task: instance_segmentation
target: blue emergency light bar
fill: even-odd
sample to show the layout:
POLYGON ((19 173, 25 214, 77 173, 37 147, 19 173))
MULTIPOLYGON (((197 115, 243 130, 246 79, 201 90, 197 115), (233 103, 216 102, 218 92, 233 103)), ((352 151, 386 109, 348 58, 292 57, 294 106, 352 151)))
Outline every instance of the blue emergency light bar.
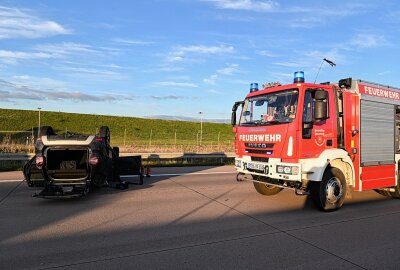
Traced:
POLYGON ((294 83, 303 83, 305 82, 305 78, 304 73, 303 71, 298 71, 294 72, 294 83))
POLYGON ((255 92, 253 91, 258 91, 259 90, 258 87, 258 83, 251 83, 250 86, 250 93, 255 92))

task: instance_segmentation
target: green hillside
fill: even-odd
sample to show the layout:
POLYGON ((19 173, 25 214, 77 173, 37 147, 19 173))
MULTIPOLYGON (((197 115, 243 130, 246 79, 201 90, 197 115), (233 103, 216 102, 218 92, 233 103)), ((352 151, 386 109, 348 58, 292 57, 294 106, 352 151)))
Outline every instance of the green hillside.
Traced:
MULTIPOLYGON (((113 116, 95 115, 41 111, 41 126, 52 126, 55 131, 60 134, 67 131, 72 133, 93 134, 98 131, 99 127, 104 125, 109 126, 111 133, 111 140, 113 145, 121 146, 126 145, 176 145, 197 145, 199 140, 200 122, 175 121, 113 116)), ((16 143, 24 143, 31 134, 37 134, 38 116, 38 111, 20 110, 0 109, 0 143, 6 140, 16 143), (25 131, 23 132, 5 132, 3 131, 25 131)), ((220 145, 228 145, 232 144, 233 138, 232 127, 228 124, 207 123, 203 122, 203 145, 217 145, 219 136, 220 145)))

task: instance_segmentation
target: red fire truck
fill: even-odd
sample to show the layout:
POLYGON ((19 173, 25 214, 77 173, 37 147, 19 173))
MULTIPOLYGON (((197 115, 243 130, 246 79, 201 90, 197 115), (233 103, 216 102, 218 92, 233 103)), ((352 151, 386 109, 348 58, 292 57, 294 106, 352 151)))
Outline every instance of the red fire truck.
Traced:
POLYGON ((275 195, 285 188, 294 190, 297 195, 310 195, 317 207, 325 211, 340 209, 345 198, 351 195, 351 191, 374 190, 383 195, 400 198, 398 166, 400 157, 399 139, 400 119, 400 89, 366 81, 348 78, 340 80, 338 84, 325 83, 317 84, 304 82, 304 72, 295 72, 294 84, 282 85, 277 83, 268 85, 259 90, 257 84, 251 84, 251 89, 244 101, 236 102, 232 109, 232 123, 235 136, 235 150, 236 154, 235 165, 238 172, 238 178, 251 178, 258 193, 265 195, 275 195), (243 107, 237 124, 236 110, 243 107))

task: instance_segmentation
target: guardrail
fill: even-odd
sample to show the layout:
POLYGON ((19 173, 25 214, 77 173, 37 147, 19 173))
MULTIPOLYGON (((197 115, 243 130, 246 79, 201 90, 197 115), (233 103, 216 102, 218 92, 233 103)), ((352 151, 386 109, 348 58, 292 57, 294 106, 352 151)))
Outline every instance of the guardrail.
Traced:
MULTIPOLYGON (((121 156, 138 155, 142 156, 142 161, 145 166, 185 166, 208 165, 222 165, 233 164, 234 160, 234 153, 212 152, 214 153, 120 153, 121 156)), ((13 170, 17 170, 22 168, 24 164, 34 156, 34 154, 18 154, 4 153, 0 155, 0 171, 13 170)))

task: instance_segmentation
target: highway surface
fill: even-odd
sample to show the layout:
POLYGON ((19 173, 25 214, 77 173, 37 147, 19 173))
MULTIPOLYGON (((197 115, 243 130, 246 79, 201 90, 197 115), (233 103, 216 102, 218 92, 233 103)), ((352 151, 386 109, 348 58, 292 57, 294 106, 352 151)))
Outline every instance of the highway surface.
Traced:
POLYGON ((215 167, 161 168, 152 170, 152 178, 146 178, 143 186, 132 186, 124 191, 107 188, 92 191, 86 197, 72 200, 49 200, 32 198, 33 191, 27 187, 20 172, 0 173, 0 269, 249 269, 400 269, 400 200, 389 199, 371 191, 353 194, 352 198, 346 200, 343 208, 336 212, 324 213, 316 210, 307 196, 295 196, 293 191, 286 190, 272 197, 258 195, 250 182, 236 182, 233 166, 215 167))

